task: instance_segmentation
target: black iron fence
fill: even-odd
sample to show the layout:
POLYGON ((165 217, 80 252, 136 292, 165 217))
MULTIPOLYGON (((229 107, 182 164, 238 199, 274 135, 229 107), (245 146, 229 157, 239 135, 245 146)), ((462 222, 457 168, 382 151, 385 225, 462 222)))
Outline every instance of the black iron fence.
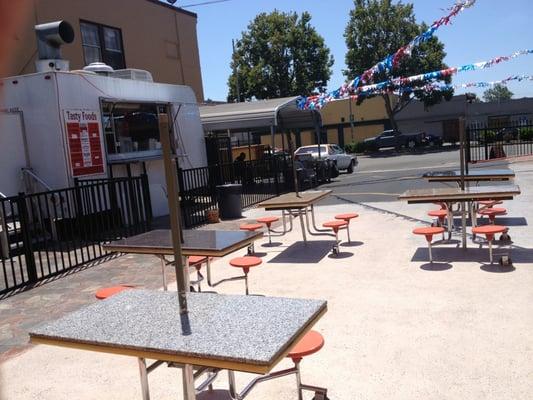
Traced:
POLYGON ((149 230, 152 216, 147 176, 137 177, 76 181, 74 187, 26 195, 22 193, 16 196, 0 199, 0 295, 51 277, 100 258, 107 254, 100 245, 104 242, 140 233, 149 230))
POLYGON ((529 155, 533 155, 533 121, 524 119, 514 122, 506 122, 497 124, 483 125, 476 124, 468 126, 467 133, 467 152, 468 161, 472 162, 507 157, 512 157, 529 155))
POLYGON ((182 170, 178 173, 182 202, 182 219, 185 227, 197 226, 207 222, 207 211, 217 209, 217 186, 232 183, 242 184, 243 191, 241 199, 243 208, 247 208, 267 199, 289 191, 293 189, 292 162, 283 158, 266 159, 210 165, 206 167, 182 170))

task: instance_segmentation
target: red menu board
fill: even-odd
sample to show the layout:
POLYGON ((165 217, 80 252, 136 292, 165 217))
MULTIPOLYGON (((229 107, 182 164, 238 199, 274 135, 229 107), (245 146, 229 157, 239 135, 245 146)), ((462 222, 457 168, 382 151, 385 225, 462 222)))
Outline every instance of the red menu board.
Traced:
POLYGON ((74 177, 84 176, 98 174, 103 174, 105 171, 98 120, 98 114, 96 111, 84 110, 64 110, 64 114, 66 127, 71 169, 74 177))

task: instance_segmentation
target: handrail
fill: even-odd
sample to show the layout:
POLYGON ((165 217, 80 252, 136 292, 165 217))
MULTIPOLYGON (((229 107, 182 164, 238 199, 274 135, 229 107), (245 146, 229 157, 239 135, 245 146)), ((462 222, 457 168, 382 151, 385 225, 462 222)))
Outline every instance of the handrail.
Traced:
POLYGON ((1 192, 0 193, 0 197, 5 199, 6 198, 8 197, 5 195, 1 192))
POLYGON ((48 191, 52 191, 53 189, 41 178, 34 173, 31 169, 27 168, 22 168, 21 171, 23 175, 25 174, 32 178, 32 179, 38 183, 48 191))

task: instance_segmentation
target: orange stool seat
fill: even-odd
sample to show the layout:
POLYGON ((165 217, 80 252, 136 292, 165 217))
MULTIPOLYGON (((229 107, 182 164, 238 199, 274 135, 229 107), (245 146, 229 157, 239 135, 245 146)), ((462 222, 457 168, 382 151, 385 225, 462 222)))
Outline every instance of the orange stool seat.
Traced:
POLYGON ((267 228, 269 243, 272 244, 271 233, 270 228, 272 223, 273 223, 279 220, 279 217, 270 216, 268 217, 257 218, 259 219, 255 220, 259 223, 265 224, 267 228))
POLYGON ((441 209, 437 210, 432 210, 428 212, 428 216, 436 218, 438 218, 439 223, 439 227, 440 226, 444 225, 445 221, 448 216, 448 211, 445 209, 441 209))
POLYGON ((489 208, 483 209, 478 212, 481 215, 493 216, 500 215, 505 215, 507 212, 508 211, 504 208, 490 207, 492 208, 489 208))
POLYGON ((428 212, 428 216, 435 217, 440 218, 438 219, 445 218, 449 215, 448 214, 447 210, 443 209, 438 209, 440 210, 432 210, 428 212))
POLYGON ((472 232, 475 234, 480 234, 485 235, 488 242, 489 248, 489 259, 491 264, 493 263, 492 240, 493 242, 495 234, 499 233, 503 233, 507 234, 508 227, 500 225, 485 225, 481 226, 477 226, 472 228, 472 232))
POLYGON ((243 257, 238 257, 231 260, 230 261, 230 265, 234 267, 238 267, 243 269, 247 273, 251 267, 259 266, 262 262, 263 261, 259 258, 254 256, 245 256, 243 257))
POLYGON ((483 216, 487 216, 492 224, 494 224, 496 216, 500 215, 506 215, 508 211, 504 208, 490 207, 491 208, 486 208, 478 211, 479 214, 483 216))
POLYGON ((429 242, 432 240, 432 236, 436 234, 440 234, 444 232, 446 230, 442 227, 418 227, 420 228, 416 228, 413 230, 413 234, 426 236, 427 241, 429 242))
POLYGON ((200 265, 208 261, 208 257, 204 256, 198 256, 194 255, 192 256, 188 256, 188 260, 189 266, 195 266, 200 265))
POLYGON ((494 205, 498 205, 503 204, 503 202, 499 200, 485 200, 481 201, 478 201, 478 204, 483 206, 487 206, 490 208, 494 206, 494 205))
POLYGON ((256 221, 259 223, 266 224, 269 228, 272 223, 279 221, 280 218, 271 216, 272 217, 266 217, 258 218, 256 221))
POLYGON ((245 256, 241 257, 234 258, 230 261, 230 265, 234 267, 242 268, 244 275, 243 277, 239 277, 231 278, 229 279, 245 279, 245 294, 247 295, 249 294, 248 279, 248 273, 250 268, 258 266, 263 263, 260 258, 253 256, 245 256))
POLYGON ((337 220, 342 220, 346 222, 347 222, 347 232, 348 242, 351 242, 349 226, 350 222, 350 220, 358 217, 359 215, 356 213, 347 213, 343 214, 339 214, 334 217, 337 220))
POLYGON ((324 345, 324 338, 319 332, 311 330, 288 352, 287 357, 292 359, 294 362, 298 362, 304 357, 315 353, 319 351, 324 345))
POLYGON ((253 231, 257 230, 262 228, 262 224, 257 223, 253 224, 254 223, 249 223, 247 224, 241 224, 239 228, 240 230, 253 231))
POLYGON ((416 228, 413 230, 413 234, 420 235, 424 235, 428 243, 428 246, 429 258, 431 264, 433 262, 432 251, 432 241, 433 235, 438 234, 444 233, 445 229, 442 227, 435 227, 431 226, 433 227, 422 227, 416 228))
POLYGON ((481 234, 486 235, 488 241, 489 240, 493 240, 495 234, 499 233, 503 233, 507 232, 508 228, 506 226, 498 225, 483 225, 481 226, 477 226, 472 228, 472 232, 475 234, 481 234))
POLYGON ((334 218, 338 220, 343 220, 348 222, 352 219, 357 218, 359 215, 356 213, 344 213, 346 214, 341 214, 335 215, 335 217, 334 218))
POLYGON ((123 291, 126 290, 132 289, 132 286, 120 285, 116 286, 103 288, 99 289, 95 294, 95 297, 100 300, 103 300, 123 291))
POLYGON ((331 221, 323 223, 323 227, 333 229, 333 231, 337 232, 339 229, 348 225, 348 222, 343 220, 334 220, 336 221, 331 221))

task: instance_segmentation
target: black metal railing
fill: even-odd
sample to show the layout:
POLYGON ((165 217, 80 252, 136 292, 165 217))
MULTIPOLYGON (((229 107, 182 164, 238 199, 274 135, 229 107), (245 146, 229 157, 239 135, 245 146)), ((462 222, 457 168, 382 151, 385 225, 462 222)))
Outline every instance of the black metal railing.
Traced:
POLYGON ((32 194, 21 193, 15 196, 0 199, 0 295, 21 287, 38 282, 100 258, 107 254, 101 247, 102 243, 140 233, 149 230, 152 217, 147 178, 144 174, 142 177, 87 180, 76 181, 73 187, 32 194))
POLYGON ((510 123, 491 125, 485 125, 473 124, 468 127, 467 132, 467 149, 466 153, 469 161, 474 162, 505 157, 513 157, 531 155, 533 154, 533 121, 523 119, 510 123))
POLYGON ((191 227, 207 223, 206 211, 217 208, 217 186, 232 183, 242 184, 242 194, 241 199, 243 208, 248 208, 262 201, 292 190, 292 161, 281 158, 265 159, 212 165, 205 167, 184 170, 180 169, 178 174, 182 201, 182 219, 185 227, 191 227))

